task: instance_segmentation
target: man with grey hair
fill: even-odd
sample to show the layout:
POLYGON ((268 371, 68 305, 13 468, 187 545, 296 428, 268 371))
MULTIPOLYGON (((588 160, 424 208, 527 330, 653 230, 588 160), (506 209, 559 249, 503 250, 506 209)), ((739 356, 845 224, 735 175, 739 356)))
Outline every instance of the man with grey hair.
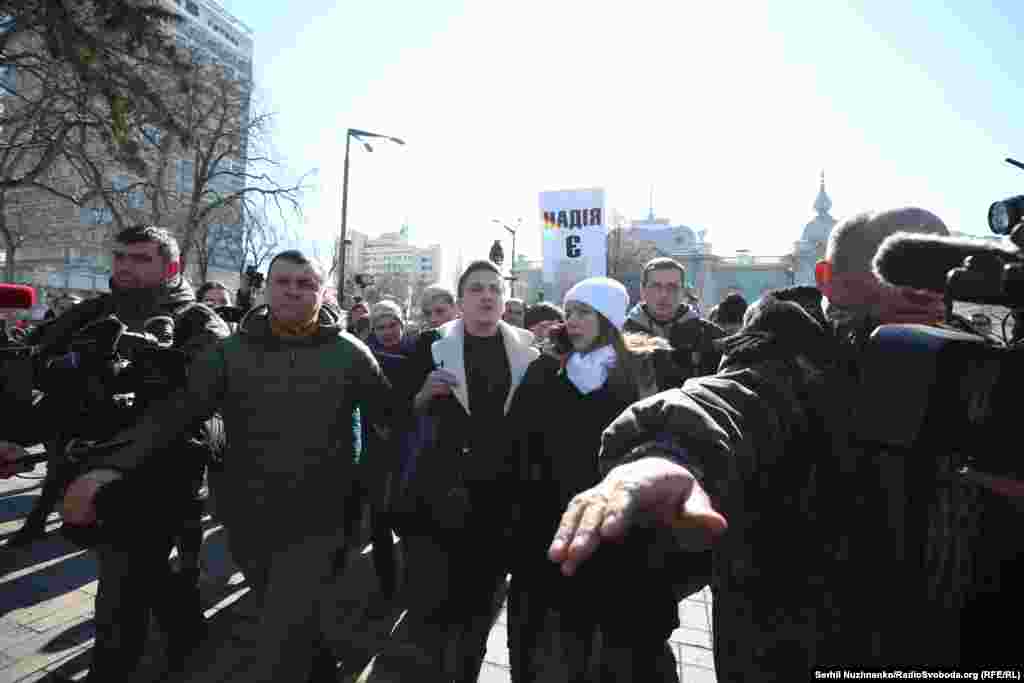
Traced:
POLYGON ((704 535, 714 546, 715 668, 720 681, 790 681, 804 678, 811 669, 854 663, 861 667, 954 666, 971 656, 960 632, 961 609, 971 594, 966 530, 978 522, 958 502, 969 498, 959 487, 950 456, 939 447, 932 458, 908 458, 884 444, 859 413, 878 404, 902 417, 904 406, 891 402, 891 387, 861 381, 872 360, 864 352, 870 334, 882 323, 933 323, 943 318, 942 296, 881 283, 870 271, 874 252, 885 237, 899 231, 946 235, 947 229, 935 215, 914 207, 854 216, 836 228, 816 272, 820 293, 814 298, 803 286, 770 292, 748 309, 741 331, 723 341, 723 361, 716 377, 690 379, 684 387, 637 402, 618 417, 604 433, 599 461, 606 479, 570 502, 548 553, 570 575, 605 541, 620 537, 635 521, 646 520, 704 535), (875 605, 885 605, 886 615, 880 618, 875 605))
MULTIPOLYGON (((354 444, 356 439, 355 412, 387 434, 392 410, 390 390, 375 358, 364 344, 344 331, 337 314, 323 305, 325 280, 323 267, 300 251, 290 250, 276 255, 269 265, 265 305, 252 310, 239 331, 194 362, 187 387, 173 395, 127 435, 132 444, 96 464, 114 471, 132 471, 148 460, 166 456, 159 448, 195 422, 220 411, 229 437, 218 494, 218 515, 229 530, 230 550, 263 606, 252 667, 234 673, 239 681, 308 681, 312 671, 333 682, 336 668, 321 631, 321 614, 335 551, 345 546, 347 499, 355 482, 354 444)), ((85 525, 95 520, 95 490, 76 481, 67 492, 64 517, 85 525)))
POLYGON ((909 207, 879 212, 858 214, 844 221, 833 230, 827 243, 825 259, 817 264, 815 272, 818 287, 826 299, 826 315, 835 322, 846 324, 857 322, 861 324, 882 321, 893 323, 933 323, 941 320, 944 313, 942 296, 937 293, 903 287, 893 287, 881 282, 871 268, 874 256, 884 239, 898 232, 904 232, 945 236, 950 234, 944 223, 933 213, 919 208, 909 207))
POLYGON ((458 317, 459 312, 454 293, 451 289, 439 284, 435 284, 426 288, 421 299, 421 307, 426 329, 435 329, 448 322, 458 317))

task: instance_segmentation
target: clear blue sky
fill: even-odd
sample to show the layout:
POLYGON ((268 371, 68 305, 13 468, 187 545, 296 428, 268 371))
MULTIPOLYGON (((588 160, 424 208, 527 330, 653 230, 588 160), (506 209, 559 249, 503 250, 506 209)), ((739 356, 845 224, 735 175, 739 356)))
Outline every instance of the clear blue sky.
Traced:
POLYGON ((646 215, 652 184, 656 214, 707 232, 718 254, 745 247, 763 255, 787 252, 810 216, 822 168, 838 219, 862 209, 916 204, 935 211, 955 230, 984 235, 989 202, 1024 192, 1024 173, 1002 162, 1007 155, 1024 160, 1020 105, 1024 100, 1024 63, 1019 52, 1024 6, 1019 0, 946 2, 751 2, 729 3, 641 1, 608 3, 525 0, 516 3, 460 0, 349 2, 318 0, 264 3, 222 0, 223 6, 255 30, 255 78, 268 106, 278 113, 276 145, 294 173, 316 168, 315 187, 305 198, 305 235, 328 241, 340 225, 340 190, 345 128, 354 127, 405 138, 406 148, 380 146, 371 154, 353 147, 348 226, 373 235, 396 229, 408 217, 415 243, 441 242, 448 272, 460 248, 468 259, 485 255, 491 240, 508 236, 490 218, 525 221, 518 249, 539 258, 538 191, 604 186, 610 206, 633 219, 646 215))

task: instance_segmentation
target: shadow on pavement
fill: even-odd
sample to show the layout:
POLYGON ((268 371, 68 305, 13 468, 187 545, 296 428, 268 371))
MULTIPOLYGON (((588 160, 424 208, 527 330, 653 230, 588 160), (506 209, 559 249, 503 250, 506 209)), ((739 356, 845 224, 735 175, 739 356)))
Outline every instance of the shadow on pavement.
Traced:
POLYGON ((48 653, 57 652, 70 649, 76 646, 87 642, 95 636, 95 626, 93 620, 89 620, 75 624, 57 635, 41 647, 40 651, 48 653))
POLYGON ((40 565, 47 565, 35 571, 30 571, 12 580, 0 579, 0 616, 78 589, 96 580, 97 574, 96 562, 92 555, 74 545, 55 532, 27 546, 15 549, 0 548, 0 577, 40 565))
POLYGON ((38 494, 30 493, 26 493, 24 489, 16 492, 9 493, 2 498, 2 504, 0 504, 0 523, 7 523, 27 516, 36 502, 39 498, 38 494))

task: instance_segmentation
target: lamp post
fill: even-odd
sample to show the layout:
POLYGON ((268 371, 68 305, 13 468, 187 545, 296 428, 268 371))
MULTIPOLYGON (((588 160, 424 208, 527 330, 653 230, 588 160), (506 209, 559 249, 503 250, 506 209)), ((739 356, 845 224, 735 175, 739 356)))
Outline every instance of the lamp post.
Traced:
POLYGON ((353 137, 363 145, 367 151, 372 152, 374 148, 362 138, 381 139, 405 146, 405 142, 399 138, 350 128, 346 132, 346 138, 343 174, 341 228, 339 244, 338 283, 338 294, 339 306, 344 306, 344 284, 347 236, 347 205, 350 159, 350 143, 353 137))
POLYGON ((500 219, 494 218, 492 222, 502 225, 503 228, 511 234, 512 238, 512 250, 511 257, 508 280, 510 284, 510 298, 515 298, 515 284, 517 277, 515 272, 516 264, 516 247, 515 247, 517 231, 521 225, 522 219, 517 219, 516 224, 514 228, 506 224, 500 219))

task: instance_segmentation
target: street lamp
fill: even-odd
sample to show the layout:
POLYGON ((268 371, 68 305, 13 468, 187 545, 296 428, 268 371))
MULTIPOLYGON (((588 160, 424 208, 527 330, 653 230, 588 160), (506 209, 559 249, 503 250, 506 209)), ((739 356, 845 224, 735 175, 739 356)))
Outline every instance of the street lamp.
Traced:
POLYGON ((515 246, 517 231, 521 225, 522 219, 517 219, 516 224, 514 228, 506 224, 500 219, 495 218, 491 221, 503 226, 512 236, 512 250, 511 257, 508 280, 510 284, 510 298, 515 298, 515 283, 517 279, 515 271, 516 265, 516 248, 515 246))
POLYGON ((347 239, 347 204, 350 158, 350 142, 353 137, 364 146, 368 152, 372 152, 374 148, 363 138, 370 138, 386 140, 404 146, 405 142, 399 138, 350 128, 346 132, 346 142, 343 175, 341 231, 339 243, 338 292, 339 306, 344 306, 344 289, 345 263, 347 239))

